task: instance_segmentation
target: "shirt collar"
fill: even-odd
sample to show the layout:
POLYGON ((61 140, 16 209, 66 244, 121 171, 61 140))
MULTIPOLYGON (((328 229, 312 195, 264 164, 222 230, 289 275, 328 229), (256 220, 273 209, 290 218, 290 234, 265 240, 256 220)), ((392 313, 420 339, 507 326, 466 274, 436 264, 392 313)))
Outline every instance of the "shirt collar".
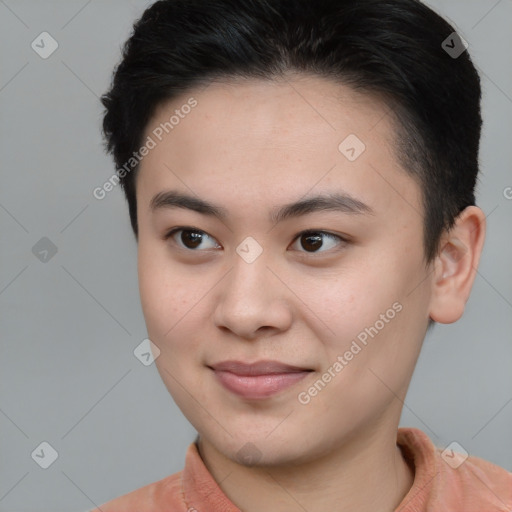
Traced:
MULTIPOLYGON (((432 487, 436 486, 439 473, 438 461, 436 457, 436 449, 429 437, 419 429, 413 428, 398 428, 397 443, 404 457, 415 473, 413 485, 398 507, 394 512, 409 512, 426 509, 427 504, 432 487)), ((231 512, 241 512, 238 508, 229 500, 206 467, 200 455, 196 444, 192 442, 187 449, 184 468, 181 475, 181 484, 183 499, 188 511, 200 510, 231 512)))

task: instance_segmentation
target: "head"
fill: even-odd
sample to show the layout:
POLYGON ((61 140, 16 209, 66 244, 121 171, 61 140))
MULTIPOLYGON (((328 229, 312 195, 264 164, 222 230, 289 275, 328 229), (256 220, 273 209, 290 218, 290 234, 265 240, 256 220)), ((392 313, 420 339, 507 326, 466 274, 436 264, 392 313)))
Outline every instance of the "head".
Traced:
POLYGON ((408 385, 428 327, 434 321, 449 323, 460 318, 470 291, 483 242, 483 212, 474 206, 481 122, 479 78, 466 51, 454 59, 441 46, 455 29, 426 6, 414 0, 316 1, 162 0, 146 10, 126 44, 110 90, 103 96, 106 149, 114 155, 138 245, 139 279, 142 305, 150 338, 161 351, 156 364, 172 396, 198 432, 220 452, 233 459, 254 443, 262 464, 277 464, 319 456, 362 431, 395 429, 408 385), (266 397, 243 396, 228 389, 216 365, 227 360, 250 362, 272 359, 304 370, 289 387, 266 397))

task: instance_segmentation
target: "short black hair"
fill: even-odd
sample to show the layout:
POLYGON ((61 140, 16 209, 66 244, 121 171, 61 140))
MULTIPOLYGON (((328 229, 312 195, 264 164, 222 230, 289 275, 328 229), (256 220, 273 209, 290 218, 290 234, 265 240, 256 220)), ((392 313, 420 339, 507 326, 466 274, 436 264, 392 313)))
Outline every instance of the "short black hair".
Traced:
MULTIPOLYGON (((398 162, 421 186, 424 212, 424 253, 427 264, 438 254, 441 232, 452 227, 458 214, 466 207, 475 204, 474 191, 478 173, 478 156, 482 121, 480 109, 481 91, 480 78, 466 50, 456 57, 442 46, 447 39, 450 48, 463 42, 449 23, 418 0, 160 0, 151 5, 134 24, 132 33, 124 45, 121 60, 114 71, 110 88, 101 98, 104 107, 103 130, 106 151, 112 154, 119 170, 140 147, 147 124, 158 106, 178 95, 212 82, 240 78, 272 80, 297 72, 326 78, 360 92, 377 95, 393 115, 396 138, 394 145, 398 162)), ((125 173, 120 181, 128 202, 132 228, 138 239, 135 179, 138 163, 131 172, 125 173)))

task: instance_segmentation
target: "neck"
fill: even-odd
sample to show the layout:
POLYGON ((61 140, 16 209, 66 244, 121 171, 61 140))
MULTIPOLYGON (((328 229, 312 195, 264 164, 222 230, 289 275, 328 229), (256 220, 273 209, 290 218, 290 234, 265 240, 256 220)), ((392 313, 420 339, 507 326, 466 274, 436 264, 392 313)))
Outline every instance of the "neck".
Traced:
POLYGON ((227 458, 201 437, 198 445, 201 456, 210 472, 228 498, 245 512, 259 512, 266 509, 275 512, 305 512, 318 512, 327 510, 369 512, 390 512, 395 510, 412 486, 414 473, 405 460, 396 442, 397 426, 393 425, 384 431, 381 425, 367 432, 355 434, 350 441, 331 449, 328 453, 298 465, 245 467, 227 458))

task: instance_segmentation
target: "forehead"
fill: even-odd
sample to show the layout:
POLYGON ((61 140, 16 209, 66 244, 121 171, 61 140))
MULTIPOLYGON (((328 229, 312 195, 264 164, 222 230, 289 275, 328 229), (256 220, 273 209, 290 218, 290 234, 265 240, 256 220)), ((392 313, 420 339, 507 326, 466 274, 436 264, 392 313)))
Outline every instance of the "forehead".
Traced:
POLYGON ((270 81, 241 79, 212 83, 205 88, 193 90, 159 106, 145 130, 145 137, 155 138, 156 145, 141 162, 137 187, 146 202, 150 200, 149 194, 169 188, 192 189, 194 194, 223 202, 229 196, 233 205, 256 200, 264 203, 286 199, 296 199, 314 188, 317 193, 337 187, 385 209, 400 194, 417 195, 415 183, 400 167, 393 150, 395 132, 393 122, 385 103, 374 96, 358 93, 347 87, 319 77, 293 76, 286 79, 270 81), (192 109, 184 107, 190 104, 191 97, 196 104, 192 109), (174 115, 172 126, 168 121, 174 115), (161 132, 161 141, 156 137, 161 132))
POLYGON ((177 147, 182 138, 190 141, 188 126, 193 130, 200 129, 202 140, 206 143, 213 139, 217 142, 242 141, 247 145, 272 144, 293 145, 294 141, 309 142, 305 149, 318 146, 318 141, 313 136, 322 136, 324 143, 334 142, 348 130, 368 139, 371 131, 377 124, 381 125, 380 135, 393 136, 394 132, 386 115, 390 108, 374 95, 359 93, 345 86, 317 76, 296 74, 274 80, 232 79, 212 82, 206 87, 193 90, 158 106, 152 120, 145 129, 149 135, 153 127, 169 120, 171 114, 185 108, 192 96, 198 103, 188 114, 180 116, 179 124, 173 126, 171 131, 177 147))

